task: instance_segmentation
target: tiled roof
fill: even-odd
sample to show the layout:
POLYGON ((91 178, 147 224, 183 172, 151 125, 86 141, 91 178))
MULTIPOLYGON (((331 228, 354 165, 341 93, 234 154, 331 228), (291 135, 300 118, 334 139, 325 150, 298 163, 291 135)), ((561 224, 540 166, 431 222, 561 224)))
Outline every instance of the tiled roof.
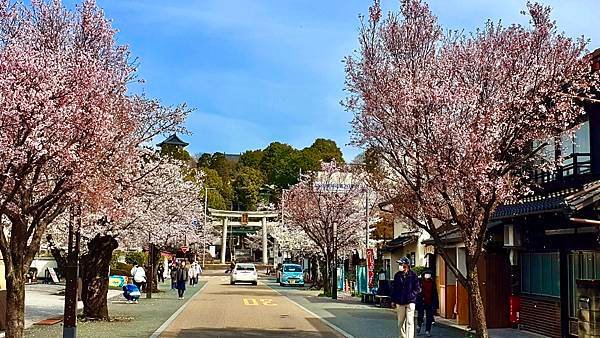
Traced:
POLYGON ((555 211, 560 212, 575 210, 579 210, 593 203, 600 201, 600 181, 594 181, 585 185, 580 189, 568 189, 544 196, 534 196, 526 198, 518 203, 502 205, 495 210, 492 220, 497 220, 512 217, 529 215, 555 211))
POLYGON ((167 144, 171 145, 182 146, 184 147, 190 144, 186 142, 185 142, 179 138, 176 134, 171 134, 167 139, 157 145, 160 146, 167 145, 167 144))
POLYGON ((392 250, 406 246, 406 245, 411 243, 416 240, 417 236, 411 234, 409 235, 401 235, 386 243, 385 246, 384 250, 392 251, 392 250))

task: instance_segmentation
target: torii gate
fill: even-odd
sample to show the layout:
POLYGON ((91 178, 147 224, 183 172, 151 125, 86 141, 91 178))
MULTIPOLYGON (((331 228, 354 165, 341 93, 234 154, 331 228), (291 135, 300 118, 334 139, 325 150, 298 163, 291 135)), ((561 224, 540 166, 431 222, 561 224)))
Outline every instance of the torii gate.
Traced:
POLYGON ((208 208, 209 213, 211 217, 222 219, 222 232, 221 263, 225 265, 226 255, 226 248, 228 227, 234 228, 235 227, 262 227, 262 260, 264 265, 268 264, 267 243, 267 225, 268 219, 276 219, 280 216, 277 211, 238 211, 220 210, 208 208))

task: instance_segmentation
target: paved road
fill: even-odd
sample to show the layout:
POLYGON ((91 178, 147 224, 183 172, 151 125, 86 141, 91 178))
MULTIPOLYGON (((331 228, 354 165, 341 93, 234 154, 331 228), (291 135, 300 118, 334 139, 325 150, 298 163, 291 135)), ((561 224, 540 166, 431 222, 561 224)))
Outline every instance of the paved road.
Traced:
POLYGON ((338 333, 319 320, 267 286, 261 280, 257 286, 247 285, 229 285, 229 279, 225 276, 207 276, 207 287, 198 295, 194 297, 183 311, 159 337, 172 337, 342 337, 338 333))
MULTIPOLYGON (((265 283, 273 289, 332 324, 341 329, 353 337, 358 338, 367 338, 376 337, 380 338, 399 337, 395 311, 390 309, 380 308, 362 303, 353 299, 347 299, 336 301, 323 297, 317 297, 318 291, 311 291, 301 288, 280 287, 274 280, 270 280, 265 283)), ((465 333, 454 329, 437 325, 432 330, 432 337, 457 338, 465 337, 465 333)), ((425 337, 424 332, 420 333, 419 337, 425 337)))

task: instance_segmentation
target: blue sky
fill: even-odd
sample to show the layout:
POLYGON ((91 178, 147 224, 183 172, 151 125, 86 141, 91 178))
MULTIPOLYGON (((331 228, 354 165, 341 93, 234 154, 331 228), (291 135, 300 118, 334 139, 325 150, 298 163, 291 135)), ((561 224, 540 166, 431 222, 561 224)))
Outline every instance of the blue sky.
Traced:
MULTIPOLYGON (((139 76, 146 81, 139 89, 169 105, 185 102, 196 109, 186 123, 192 135, 183 137, 191 143, 188 149, 192 154, 217 151, 239 153, 249 149, 263 148, 273 141, 286 142, 298 148, 309 146, 316 137, 335 139, 349 161, 361 150, 349 146, 351 113, 345 112, 338 102, 343 98, 344 72, 341 60, 357 46, 358 13, 366 13, 371 1, 364 0, 97 0, 117 29, 119 42, 129 45, 134 55, 139 58, 139 76)), ((514 0, 429 0, 429 4, 444 28, 472 30, 489 18, 495 20, 502 19, 504 23, 526 22, 526 18, 519 14, 527 2, 514 0)), ((597 28, 597 15, 600 11, 600 0, 544 0, 554 9, 553 16, 561 29, 571 36, 584 35, 591 40, 590 49, 600 48, 600 32, 597 28)), ((397 9, 399 0, 381 0, 385 9, 397 9)))

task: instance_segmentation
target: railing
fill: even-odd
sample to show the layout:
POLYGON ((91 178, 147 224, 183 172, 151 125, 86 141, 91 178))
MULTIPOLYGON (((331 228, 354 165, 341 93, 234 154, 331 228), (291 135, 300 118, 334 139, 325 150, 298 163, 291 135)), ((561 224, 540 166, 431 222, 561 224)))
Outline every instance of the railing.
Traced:
POLYGON ((591 173, 591 153, 575 153, 566 157, 562 166, 558 167, 553 171, 546 171, 537 169, 532 171, 531 176, 532 180, 538 184, 547 183, 560 180, 567 177, 589 174, 591 173))

